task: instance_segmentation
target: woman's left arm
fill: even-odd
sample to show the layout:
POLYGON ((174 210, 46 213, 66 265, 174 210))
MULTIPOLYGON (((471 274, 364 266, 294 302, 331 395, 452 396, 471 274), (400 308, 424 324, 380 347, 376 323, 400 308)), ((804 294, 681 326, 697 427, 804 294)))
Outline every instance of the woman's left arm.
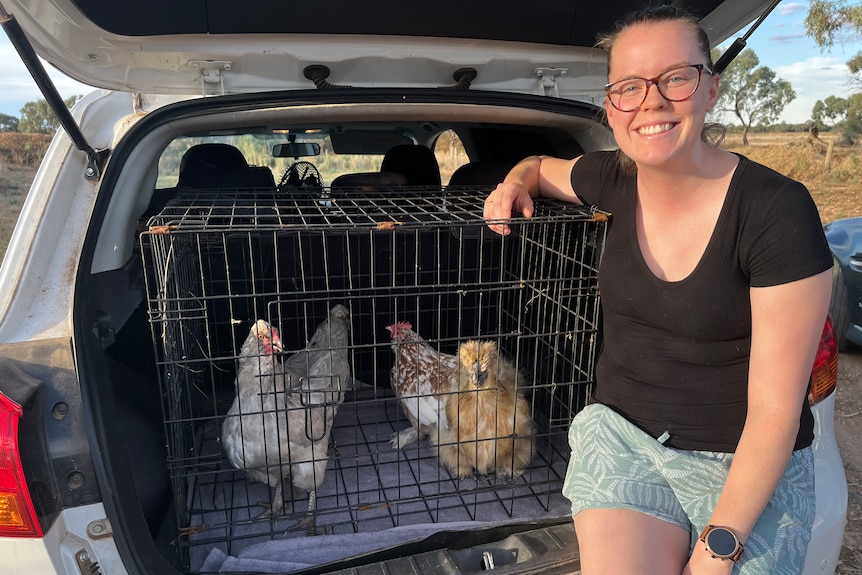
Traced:
MULTIPOLYGON (((709 523, 726 527, 734 531, 742 542, 746 540, 773 493, 788 464, 798 432, 802 402, 807 400, 807 388, 816 352, 824 325, 831 294, 831 271, 826 271, 814 276, 782 285, 751 289, 752 333, 746 423, 724 488, 709 523)), ((689 565, 692 573, 711 573, 719 560, 709 557, 702 544, 697 544, 689 565)))

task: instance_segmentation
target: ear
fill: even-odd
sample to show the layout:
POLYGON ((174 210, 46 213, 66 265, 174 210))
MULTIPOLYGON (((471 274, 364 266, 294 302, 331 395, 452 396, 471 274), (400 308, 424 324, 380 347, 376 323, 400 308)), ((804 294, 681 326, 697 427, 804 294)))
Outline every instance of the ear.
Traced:
POLYGON ((708 77, 708 99, 706 109, 708 113, 713 110, 717 103, 720 83, 720 74, 714 74, 708 77))
POLYGON ((617 111, 610 103, 609 98, 605 97, 604 105, 606 113, 608 124, 613 131, 614 126, 614 122, 617 111))

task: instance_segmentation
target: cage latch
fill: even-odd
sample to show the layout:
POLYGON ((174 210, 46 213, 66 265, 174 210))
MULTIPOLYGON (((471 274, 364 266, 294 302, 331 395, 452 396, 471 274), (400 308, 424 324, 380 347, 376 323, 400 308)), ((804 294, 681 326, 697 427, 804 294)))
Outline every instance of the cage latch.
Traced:
POLYGON ((482 570, 484 571, 495 570, 495 565, 494 558, 492 552, 488 551, 484 551, 482 555, 482 570))
POLYGON ((544 68, 540 67, 535 69, 533 73, 538 77, 538 95, 559 97, 559 93, 557 83, 557 78, 567 75, 568 69, 565 68, 544 68))
POLYGON ((207 96, 207 85, 216 86, 219 95, 225 95, 224 80, 224 76, 223 72, 230 71, 232 67, 232 61, 206 60, 190 60, 188 63, 189 67, 199 71, 201 79, 202 96, 207 96))

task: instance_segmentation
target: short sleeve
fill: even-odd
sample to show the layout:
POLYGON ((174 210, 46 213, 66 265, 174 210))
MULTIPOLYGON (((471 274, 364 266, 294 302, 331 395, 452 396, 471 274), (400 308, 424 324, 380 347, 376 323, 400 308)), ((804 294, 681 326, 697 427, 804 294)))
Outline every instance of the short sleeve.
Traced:
POLYGON ((746 188, 753 200, 747 203, 745 222, 740 249, 741 264, 749 275, 751 287, 765 287, 788 283, 818 274, 831 268, 832 258, 816 206, 808 190, 800 183, 761 167, 760 172, 746 188), (758 180, 762 180, 760 184, 752 185, 758 180))
POLYGON ((630 184, 631 176, 626 176, 620 168, 619 151, 600 151, 583 154, 573 167, 571 174, 571 181, 573 190, 582 203, 611 211, 615 200, 612 196, 618 192, 626 189, 626 184, 630 184))

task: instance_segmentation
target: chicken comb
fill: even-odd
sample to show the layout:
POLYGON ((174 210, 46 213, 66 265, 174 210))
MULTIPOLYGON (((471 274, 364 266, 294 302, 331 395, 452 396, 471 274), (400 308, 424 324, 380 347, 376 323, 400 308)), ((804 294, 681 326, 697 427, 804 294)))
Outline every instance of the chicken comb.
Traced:
POLYGON ((408 330, 412 329, 412 324, 409 322, 397 322, 387 327, 390 333, 393 338, 398 334, 400 334, 403 330, 407 329, 408 330))

